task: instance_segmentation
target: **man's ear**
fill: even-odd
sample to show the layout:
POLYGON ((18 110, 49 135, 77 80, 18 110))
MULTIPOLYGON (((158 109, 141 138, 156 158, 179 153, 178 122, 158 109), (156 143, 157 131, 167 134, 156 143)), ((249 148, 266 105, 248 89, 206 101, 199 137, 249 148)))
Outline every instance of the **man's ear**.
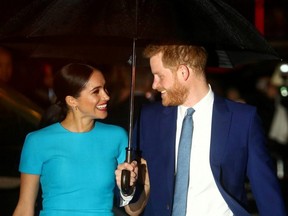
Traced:
POLYGON ((72 107, 76 107, 77 106, 77 102, 75 98, 71 96, 67 96, 66 95, 65 100, 68 106, 72 107))
POLYGON ((183 79, 185 81, 189 78, 190 74, 190 72, 189 68, 185 65, 180 65, 178 68, 178 73, 179 71, 180 75, 183 79))

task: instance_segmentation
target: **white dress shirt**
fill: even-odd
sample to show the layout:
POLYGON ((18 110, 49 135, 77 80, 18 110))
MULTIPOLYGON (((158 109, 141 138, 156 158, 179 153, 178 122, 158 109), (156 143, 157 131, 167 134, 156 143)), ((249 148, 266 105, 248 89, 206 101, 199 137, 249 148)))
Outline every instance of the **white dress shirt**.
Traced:
MULTIPOLYGON (((212 174, 209 157, 210 155, 210 142, 211 136, 212 114, 214 95, 209 85, 210 89, 207 95, 193 107, 195 111, 193 115, 194 130, 193 132, 190 165, 190 176, 187 206, 187 216, 193 215, 200 216, 232 216, 233 214, 226 203, 219 191, 212 174)), ((188 108, 189 107, 179 106, 178 110, 176 138, 176 155, 177 157, 178 147, 183 119, 188 108)))

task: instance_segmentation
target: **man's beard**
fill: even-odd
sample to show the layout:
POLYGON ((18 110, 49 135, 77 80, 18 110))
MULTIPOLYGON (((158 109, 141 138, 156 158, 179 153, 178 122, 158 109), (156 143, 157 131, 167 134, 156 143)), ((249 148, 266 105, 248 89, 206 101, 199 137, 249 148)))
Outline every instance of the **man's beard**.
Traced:
POLYGON ((177 79, 176 81, 171 89, 167 90, 166 91, 165 95, 166 94, 164 98, 162 98, 162 104, 165 106, 177 106, 183 104, 186 99, 188 94, 188 90, 179 83, 177 79))

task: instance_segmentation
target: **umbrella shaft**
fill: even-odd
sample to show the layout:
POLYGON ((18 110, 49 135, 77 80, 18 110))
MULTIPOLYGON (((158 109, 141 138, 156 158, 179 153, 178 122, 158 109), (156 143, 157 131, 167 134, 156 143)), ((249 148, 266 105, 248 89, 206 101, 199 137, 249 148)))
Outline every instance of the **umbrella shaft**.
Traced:
POLYGON ((131 148, 132 136, 133 129, 134 113, 134 99, 135 83, 136 65, 136 48, 135 50, 136 44, 136 40, 137 39, 133 38, 133 45, 132 58, 132 62, 131 79, 130 96, 130 103, 129 120, 130 118, 129 125, 129 133, 128 150, 132 149, 131 148))

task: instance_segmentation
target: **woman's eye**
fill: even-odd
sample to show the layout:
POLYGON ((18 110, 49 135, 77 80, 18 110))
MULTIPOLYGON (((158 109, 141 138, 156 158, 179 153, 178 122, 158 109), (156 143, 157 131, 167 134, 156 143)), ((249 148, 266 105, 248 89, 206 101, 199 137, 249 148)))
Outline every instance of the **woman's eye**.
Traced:
POLYGON ((109 95, 109 93, 108 89, 105 88, 104 90, 107 95, 109 95))
POLYGON ((93 94, 99 94, 99 89, 98 89, 94 91, 93 90, 93 94))

